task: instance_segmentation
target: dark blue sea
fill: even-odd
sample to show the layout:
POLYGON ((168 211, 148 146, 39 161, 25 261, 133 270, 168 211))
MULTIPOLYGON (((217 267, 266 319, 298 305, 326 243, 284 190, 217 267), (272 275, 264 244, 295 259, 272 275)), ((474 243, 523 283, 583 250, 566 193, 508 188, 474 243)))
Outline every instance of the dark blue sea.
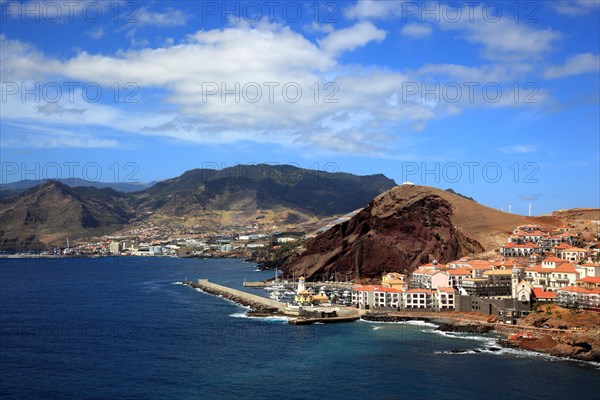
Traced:
POLYGON ((224 299, 199 292, 176 282, 201 278, 240 288, 244 279, 257 280, 270 276, 270 272, 253 272, 254 265, 235 260, 209 260, 158 258, 114 258, 94 259, 0 259, 0 399, 295 399, 508 399, 600 399, 600 366, 510 350, 492 351, 485 350, 494 344, 493 336, 441 335, 426 324, 378 324, 359 321, 345 324, 293 326, 278 318, 242 318, 244 309, 224 299), (450 354, 451 350, 470 350, 459 354, 450 354))

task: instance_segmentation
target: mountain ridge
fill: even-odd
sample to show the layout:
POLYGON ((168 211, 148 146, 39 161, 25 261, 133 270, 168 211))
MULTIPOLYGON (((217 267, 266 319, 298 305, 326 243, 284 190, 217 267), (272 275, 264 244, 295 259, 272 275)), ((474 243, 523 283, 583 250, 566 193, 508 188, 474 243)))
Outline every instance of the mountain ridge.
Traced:
POLYGON ((291 166, 275 166, 261 164, 235 167, 221 170, 198 169, 187 171, 177 177, 158 182, 145 190, 129 193, 120 192, 111 188, 71 187, 58 181, 49 181, 23 191, 15 196, 0 199, 0 250, 19 250, 42 247, 67 236, 74 240, 108 234, 130 227, 146 223, 164 226, 195 226, 210 232, 222 231, 228 226, 245 226, 260 220, 284 225, 289 224, 317 223, 320 218, 346 213, 367 204, 373 197, 395 185, 394 181, 382 175, 358 176, 352 174, 307 170, 291 166))

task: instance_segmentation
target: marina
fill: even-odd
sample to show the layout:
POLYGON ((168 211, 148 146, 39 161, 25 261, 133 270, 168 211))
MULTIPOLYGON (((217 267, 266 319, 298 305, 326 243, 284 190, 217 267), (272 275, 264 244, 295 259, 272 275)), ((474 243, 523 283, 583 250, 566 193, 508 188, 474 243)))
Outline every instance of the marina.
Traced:
POLYGON ((302 325, 318 323, 334 323, 355 321, 360 318, 359 310, 343 306, 333 306, 325 292, 326 287, 321 285, 321 292, 317 293, 307 290, 303 277, 298 281, 298 288, 292 300, 290 293, 294 293, 291 285, 271 286, 264 286, 263 289, 272 288, 269 298, 245 292, 229 287, 210 282, 206 279, 199 279, 195 282, 187 281, 184 284, 207 293, 225 298, 251 308, 249 315, 271 316, 283 315, 291 317, 289 323, 295 325, 302 325), (286 294, 280 294, 279 290, 286 294))

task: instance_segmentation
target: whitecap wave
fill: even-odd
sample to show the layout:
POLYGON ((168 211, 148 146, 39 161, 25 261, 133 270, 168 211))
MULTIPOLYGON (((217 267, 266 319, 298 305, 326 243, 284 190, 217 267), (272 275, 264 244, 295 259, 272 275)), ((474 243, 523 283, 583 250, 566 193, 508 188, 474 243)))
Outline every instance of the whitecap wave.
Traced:
POLYGON ((401 321, 373 321, 367 320, 360 318, 359 321, 372 324, 398 324, 407 325, 418 326, 434 328, 438 326, 436 324, 424 321, 417 320, 401 321))
POLYGON ((229 314, 229 317, 236 318, 241 318, 251 320, 278 323, 286 323, 289 321, 289 317, 283 316, 250 316, 245 313, 247 312, 236 312, 238 313, 229 314))
POLYGON ((459 355, 472 354, 476 354, 480 352, 471 349, 469 350, 456 350, 442 351, 438 351, 434 352, 434 354, 453 355, 459 355))
POLYGON ((171 284, 176 285, 184 285, 184 283, 182 282, 174 282, 171 284))
POLYGON ((407 321, 399 322, 399 323, 408 325, 419 326, 423 327, 436 328, 438 325, 435 324, 430 322, 415 320, 411 320, 413 321, 407 321))
POLYGON ((489 342, 496 343, 497 338, 488 336, 483 336, 471 333, 461 332, 449 332, 437 330, 430 331, 430 332, 454 339, 469 340, 479 341, 489 343, 489 342))
POLYGON ((229 314, 229 317, 238 318, 248 318, 248 317, 245 312, 241 312, 237 313, 229 314))
POLYGON ((547 361, 557 362, 558 361, 568 361, 580 363, 584 365, 590 365, 600 370, 600 362, 586 361, 571 359, 564 357, 559 357, 544 353, 522 349, 508 348, 501 347, 497 342, 497 339, 481 337, 482 341, 486 342, 484 347, 481 347, 473 349, 437 351, 434 354, 451 355, 478 354, 509 355, 516 358, 527 358, 531 357, 540 358, 547 361))

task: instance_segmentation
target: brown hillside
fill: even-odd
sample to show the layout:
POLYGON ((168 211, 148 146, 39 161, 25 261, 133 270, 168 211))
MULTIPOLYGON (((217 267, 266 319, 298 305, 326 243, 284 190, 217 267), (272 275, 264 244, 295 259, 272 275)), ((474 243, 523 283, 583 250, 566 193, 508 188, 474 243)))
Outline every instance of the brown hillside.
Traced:
POLYGON ((393 188, 377 197, 363 210, 348 221, 333 227, 310 241, 302 254, 287 263, 286 272, 290 275, 304 275, 318 278, 330 276, 335 272, 356 277, 377 277, 384 271, 410 272, 419 265, 436 259, 441 262, 446 262, 468 255, 482 257, 495 255, 494 251, 502 245, 517 225, 536 224, 553 228, 563 222, 557 218, 531 218, 502 212, 482 205, 458 195, 434 188, 414 185, 402 185, 393 188))
POLYGON ((20 250, 45 249, 49 245, 65 244, 67 238, 74 238, 94 236, 113 232, 126 224, 131 214, 129 209, 123 200, 123 195, 111 189, 81 188, 77 192, 62 183, 51 181, 27 191, 18 196, 3 200, 0 204, 0 250, 20 250))
POLYGON ((377 197, 364 209, 349 220, 335 226, 315 238, 308 243, 305 251, 298 258, 287 263, 285 268, 288 275, 303 275, 317 278, 330 276, 335 273, 357 277, 376 277, 385 271, 410 272, 419 265, 436 259, 443 262, 465 255, 485 252, 485 247, 476 240, 464 233, 452 220, 456 207, 447 198, 454 199, 459 207, 481 207, 474 202, 440 190, 419 186, 405 185, 395 187, 377 197))

